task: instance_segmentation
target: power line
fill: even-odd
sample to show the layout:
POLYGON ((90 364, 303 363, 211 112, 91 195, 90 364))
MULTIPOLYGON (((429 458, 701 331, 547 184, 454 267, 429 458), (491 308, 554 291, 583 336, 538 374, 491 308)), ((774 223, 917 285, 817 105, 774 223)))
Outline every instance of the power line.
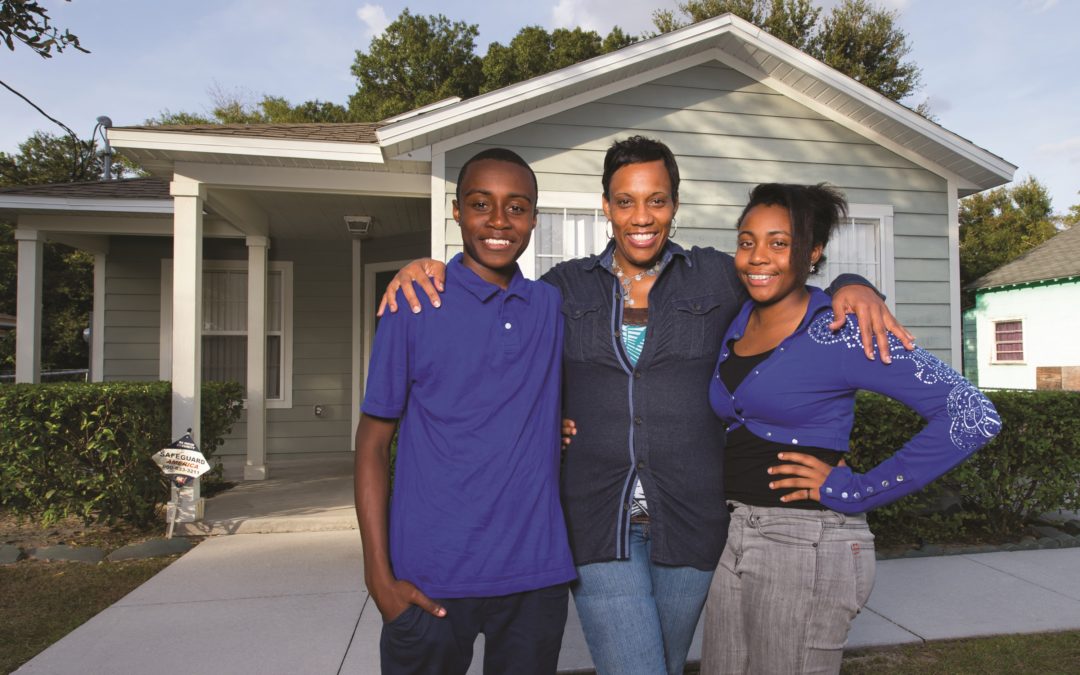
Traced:
POLYGON ((74 165, 72 171, 72 180, 77 180, 79 175, 81 166, 80 155, 80 146, 81 142, 75 132, 66 125, 47 113, 40 107, 24 95, 10 86, 2 80, 0 80, 0 85, 7 89, 30 105, 42 115, 65 130, 74 142, 74 165))

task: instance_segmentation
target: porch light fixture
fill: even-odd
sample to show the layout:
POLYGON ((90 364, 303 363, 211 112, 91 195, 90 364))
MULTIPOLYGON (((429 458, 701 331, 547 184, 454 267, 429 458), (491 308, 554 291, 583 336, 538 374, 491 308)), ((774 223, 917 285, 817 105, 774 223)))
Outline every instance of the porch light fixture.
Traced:
POLYGON ((367 236, 371 233, 371 229, 374 223, 374 219, 370 216, 362 215, 345 215, 344 219, 347 229, 350 235, 358 237, 363 237, 367 236))

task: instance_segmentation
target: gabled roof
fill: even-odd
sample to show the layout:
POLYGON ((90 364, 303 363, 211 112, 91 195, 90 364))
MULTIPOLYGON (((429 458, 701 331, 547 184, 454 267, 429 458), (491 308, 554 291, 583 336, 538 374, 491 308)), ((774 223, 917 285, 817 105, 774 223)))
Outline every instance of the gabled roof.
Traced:
POLYGON ((219 136, 304 140, 351 143, 378 144, 375 132, 381 123, 288 123, 286 124, 214 124, 138 126, 116 127, 117 130, 138 130, 192 134, 203 134, 219 136))
POLYGON ((228 164, 253 164, 263 166, 274 166, 354 168, 358 164, 384 164, 383 154, 374 133, 379 123, 292 123, 280 124, 175 125, 114 127, 106 131, 111 144, 149 171, 158 174, 170 174, 174 161, 189 161, 228 164))
POLYGON ((992 271, 970 284, 968 288, 980 290, 1003 286, 1076 277, 1080 277, 1080 226, 1075 226, 1067 230, 1063 231, 1012 261, 992 271))
POLYGON ((388 158, 453 139, 453 147, 469 142, 469 134, 482 134, 484 127, 506 120, 528 123, 562 106, 582 104, 639 84, 641 77, 656 79, 672 68, 676 70, 716 59, 921 165, 956 179, 961 195, 994 187, 1010 181, 1017 167, 863 85, 734 15, 727 14, 633 44, 620 50, 417 116, 381 127, 375 132, 388 158))
POLYGON ((21 186, 0 189, 0 213, 10 212, 28 214, 38 214, 77 211, 85 213, 140 214, 171 214, 173 204, 168 180, 157 178, 133 178, 105 181, 83 182, 21 186))
POLYGON ((132 178, 104 181, 49 184, 0 188, 0 195, 15 195, 35 197, 51 197, 97 199, 171 199, 169 181, 158 178, 132 178))

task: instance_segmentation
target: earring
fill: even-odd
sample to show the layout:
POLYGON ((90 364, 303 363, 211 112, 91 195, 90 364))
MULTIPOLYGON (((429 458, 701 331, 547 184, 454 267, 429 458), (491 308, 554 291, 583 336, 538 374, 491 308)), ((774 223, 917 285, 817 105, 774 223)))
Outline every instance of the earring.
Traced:
POLYGON ((813 275, 817 273, 817 264, 813 262, 810 264, 809 271, 810 275, 813 275))
POLYGON ((678 225, 675 217, 673 217, 671 223, 670 230, 668 236, 669 239, 674 239, 678 230, 678 225))
POLYGON ((605 228, 605 233, 608 240, 613 239, 613 235, 612 224, 610 220, 607 220, 605 228))

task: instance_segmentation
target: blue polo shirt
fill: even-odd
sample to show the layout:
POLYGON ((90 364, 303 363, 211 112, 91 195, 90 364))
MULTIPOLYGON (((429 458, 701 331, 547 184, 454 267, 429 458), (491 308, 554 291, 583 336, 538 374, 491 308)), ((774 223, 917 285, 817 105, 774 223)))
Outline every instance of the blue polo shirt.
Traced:
POLYGON ((431 598, 486 597, 527 591, 570 581, 575 577, 558 491, 561 366, 563 334, 560 293, 550 285, 526 280, 518 269, 506 291, 485 281, 463 265, 460 254, 448 263, 441 309, 432 309, 424 296, 422 313, 399 312, 382 317, 374 342, 362 411, 372 416, 400 419, 396 467, 389 521, 391 563, 396 577, 412 582, 431 598))

